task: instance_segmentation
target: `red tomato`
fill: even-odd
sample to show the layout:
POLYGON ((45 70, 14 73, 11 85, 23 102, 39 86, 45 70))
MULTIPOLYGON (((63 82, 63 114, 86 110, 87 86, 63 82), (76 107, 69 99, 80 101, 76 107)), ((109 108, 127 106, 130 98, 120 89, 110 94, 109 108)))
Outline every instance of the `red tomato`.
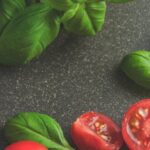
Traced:
POLYGON ((94 112, 87 112, 79 117, 73 124, 71 128, 71 135, 74 142, 79 149, 80 150, 119 150, 122 145, 123 142, 120 129, 118 127, 111 119, 101 114, 94 112))
POLYGON ((4 150, 49 150, 47 148, 40 144, 35 142, 29 141, 20 141, 18 142, 17 142, 6 147, 4 150))
POLYGON ((126 113, 123 120, 122 125, 122 131, 123 137, 128 146, 131 150, 150 150, 150 99, 144 99, 131 106, 127 112, 126 113))

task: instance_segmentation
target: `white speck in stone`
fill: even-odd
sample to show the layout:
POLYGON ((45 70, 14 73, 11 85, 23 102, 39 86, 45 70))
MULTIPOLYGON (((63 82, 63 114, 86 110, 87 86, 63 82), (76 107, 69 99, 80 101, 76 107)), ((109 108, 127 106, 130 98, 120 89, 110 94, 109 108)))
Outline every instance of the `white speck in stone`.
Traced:
POLYGON ((53 97, 56 98, 57 96, 56 92, 55 94, 54 92, 53 97))
POLYGON ((89 83, 92 83, 93 81, 94 80, 89 80, 89 83))

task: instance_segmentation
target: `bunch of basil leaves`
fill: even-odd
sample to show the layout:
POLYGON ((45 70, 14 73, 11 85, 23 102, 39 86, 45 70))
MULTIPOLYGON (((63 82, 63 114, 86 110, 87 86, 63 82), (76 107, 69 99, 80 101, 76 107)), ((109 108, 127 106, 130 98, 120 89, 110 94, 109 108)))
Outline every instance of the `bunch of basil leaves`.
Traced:
POLYGON ((132 0, 0 0, 0 64, 12 65, 15 64, 25 64, 32 60, 35 57, 39 56, 43 51, 57 36, 59 32, 61 23, 63 24, 65 29, 70 32, 81 35, 94 35, 101 30, 104 23, 106 10, 106 2, 113 2, 115 3, 131 1, 132 0))

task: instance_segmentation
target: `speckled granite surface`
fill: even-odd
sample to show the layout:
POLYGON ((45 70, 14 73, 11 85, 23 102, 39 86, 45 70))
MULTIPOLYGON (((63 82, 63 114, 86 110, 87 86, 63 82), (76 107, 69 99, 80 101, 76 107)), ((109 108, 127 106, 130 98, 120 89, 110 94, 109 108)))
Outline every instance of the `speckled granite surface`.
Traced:
MULTIPOLYGON (((39 59, 26 66, 18 67, 0 67, 0 127, 1 129, 8 118, 21 111, 36 111, 49 114, 57 119, 63 127, 65 134, 69 140, 69 129, 71 122, 75 120, 76 117, 86 111, 92 110, 101 112, 111 117, 119 124, 120 124, 123 114, 131 104, 142 98, 150 97, 150 92, 142 89, 142 88, 136 85, 125 76, 118 68, 118 66, 123 56, 133 50, 140 49, 150 49, 150 0, 137 0, 128 4, 120 5, 108 5, 106 23, 103 31, 94 37, 85 37, 87 38, 73 36, 62 32, 59 37, 39 59)), ((3 149, 5 144, 1 131, 0 134, 0 149, 3 149)), ((128 148, 124 148, 121 150, 125 150, 128 148)))

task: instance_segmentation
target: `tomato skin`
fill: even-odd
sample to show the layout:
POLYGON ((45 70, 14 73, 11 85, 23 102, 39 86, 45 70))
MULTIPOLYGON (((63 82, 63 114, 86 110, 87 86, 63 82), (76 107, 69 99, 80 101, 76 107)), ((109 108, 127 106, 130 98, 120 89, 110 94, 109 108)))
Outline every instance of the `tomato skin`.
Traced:
MULTIPOLYGON (((128 146, 129 149, 132 150, 150 150, 150 147, 144 147, 143 144, 139 145, 133 141, 133 140, 129 134, 127 130, 128 129, 127 126, 128 125, 131 118, 132 114, 140 108, 150 108, 150 99, 143 99, 132 105, 124 115, 122 122, 122 132, 123 138, 125 142, 128 146)), ((141 133, 141 142, 142 140, 143 136, 141 133)))
POLYGON ((79 149, 80 150, 119 150, 121 147, 123 143, 123 142, 120 129, 117 126, 111 119, 99 113, 91 112, 87 112, 79 117, 72 125, 71 130, 71 136, 75 144, 79 149), (103 120, 108 123, 108 125, 112 127, 114 131, 117 136, 117 140, 112 144, 113 143, 108 143, 106 142, 95 133, 88 128, 81 120, 87 117, 91 118, 97 116, 103 120))
POLYGON ((32 141, 21 141, 14 143, 6 147, 4 150, 49 150, 47 148, 40 144, 32 141))

